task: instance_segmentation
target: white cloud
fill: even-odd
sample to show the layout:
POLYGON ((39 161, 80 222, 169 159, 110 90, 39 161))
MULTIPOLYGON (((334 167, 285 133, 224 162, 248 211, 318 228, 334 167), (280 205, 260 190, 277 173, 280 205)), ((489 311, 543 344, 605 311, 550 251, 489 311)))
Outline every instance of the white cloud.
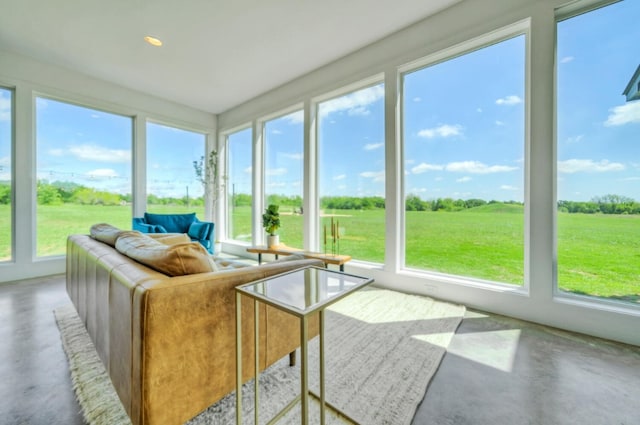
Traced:
POLYGON ((483 111, 483 109, 481 108, 477 108, 477 110, 475 110, 479 113, 482 113, 483 111))
POLYGON ((522 102, 522 100, 519 96, 515 95, 510 95, 503 98, 499 98, 494 102, 498 105, 514 105, 518 104, 522 102))
POLYGON ((266 175, 269 176, 281 176, 287 174, 288 170, 286 168, 282 167, 278 168, 266 169, 266 175))
POLYGON ((271 182, 266 185, 269 187, 285 187, 286 185, 286 183, 282 182, 271 182))
POLYGON ((502 185, 501 184, 500 189, 504 190, 513 191, 517 191, 518 189, 517 187, 509 185, 502 185))
POLYGON ((36 105, 38 109, 46 109, 49 105, 49 103, 47 99, 41 97, 37 97, 36 100, 36 105))
POLYGON ((346 174, 343 174, 335 176, 334 175, 333 180, 336 181, 342 180, 346 178, 346 174))
POLYGON ((102 146, 85 144, 71 147, 69 150, 70 154, 82 161, 113 162, 111 163, 126 163, 131 161, 131 150, 110 149, 102 146))
POLYGON ((360 105, 351 108, 347 110, 347 114, 350 116, 366 116, 370 114, 370 110, 365 106, 364 105, 360 105))
POLYGON ((289 124, 296 124, 303 123, 304 121, 304 112, 301 110, 290 114, 282 118, 289 122, 289 124))
POLYGON ((584 135, 580 134, 582 135, 572 136, 568 137, 566 141, 566 142, 571 144, 574 143, 578 143, 583 140, 584 136, 584 135))
POLYGON ((384 171, 372 172, 373 171, 363 172, 359 174, 359 175, 364 178, 369 178, 373 179, 374 182, 384 182, 385 180, 385 171, 383 170, 384 171))
POLYGON ((444 167, 441 165, 434 164, 420 163, 420 164, 416 166, 411 168, 411 172, 414 174, 420 174, 429 171, 436 171, 443 170, 444 167))
POLYGON ((413 102, 421 102, 422 99, 419 97, 415 97, 411 100, 413 100, 413 102))
POLYGON ((252 166, 250 166, 246 168, 245 167, 244 172, 247 174, 252 174, 252 166))
POLYGON ((413 159, 409 159, 404 162, 407 164, 411 164, 415 163, 415 160, 413 159))
POLYGON ((319 112, 321 117, 326 117, 332 113, 346 111, 350 115, 367 115, 371 112, 367 108, 370 104, 374 103, 384 97, 384 87, 381 85, 377 85, 343 96, 323 102, 319 106, 319 112))
POLYGON ((609 110, 610 114, 608 118, 603 125, 607 126, 617 126, 626 124, 631 123, 640 123, 640 101, 636 101, 617 106, 609 110))
POLYGON ((564 56, 560 61, 560 63, 568 63, 573 61, 574 59, 574 57, 572 56, 564 56))
POLYGON ((476 174, 487 174, 505 172, 513 171, 518 169, 518 167, 507 166, 501 165, 497 165, 489 166, 480 162, 476 161, 463 161, 461 162, 452 162, 446 165, 445 168, 446 171, 455 172, 462 172, 476 174))
POLYGON ((457 179, 456 182, 463 183, 464 183, 468 182, 472 180, 472 178, 468 176, 464 176, 464 177, 457 179))
POLYGON ((286 153, 285 152, 284 157, 294 160, 302 160, 303 158, 303 154, 301 153, 286 153))
POLYGON ((11 117, 11 101, 9 97, 5 98, 4 96, 0 96, 0 121, 10 121, 11 117))
POLYGON ((423 193, 427 192, 427 189, 425 188, 412 188, 406 193, 414 194, 419 193, 423 193))
POLYGON ((498 120, 495 121, 496 126, 503 126, 506 124, 502 121, 498 120))
POLYGON ((113 178, 118 177, 118 175, 116 171, 112 169, 96 169, 85 173, 85 177, 86 176, 90 178, 113 178))
POLYGON ((371 144, 367 144, 364 146, 364 150, 370 151, 371 150, 375 150, 380 148, 384 146, 384 143, 369 143, 371 144))
POLYGON ((437 137, 445 137, 458 136, 462 135, 462 126, 458 125, 451 125, 445 124, 434 128, 424 129, 419 131, 418 136, 430 139, 437 137))
POLYGON ((275 129, 270 132, 275 135, 279 135, 284 133, 283 132, 279 130, 275 129))
POLYGON ((457 199, 463 198, 467 198, 471 196, 473 194, 470 192, 453 192, 452 194, 454 198, 459 198, 457 199))
POLYGON ((6 157, 0 157, 0 166, 9 166, 10 164, 10 157, 8 156, 4 156, 6 157))
POLYGON ((621 171, 625 169, 625 167, 622 163, 611 162, 604 160, 597 162, 590 159, 571 159, 558 162, 558 171, 562 173, 591 172, 598 172, 621 171))
POLYGON ((49 155, 57 157, 61 157, 65 155, 65 151, 63 149, 57 148, 55 149, 51 149, 48 151, 49 155))
POLYGON ((620 181, 640 181, 640 177, 627 177, 629 178, 624 178, 618 180, 620 181))
POLYGON ((90 115, 92 119, 93 118, 95 119, 100 118, 100 115, 96 113, 94 113, 90 115))

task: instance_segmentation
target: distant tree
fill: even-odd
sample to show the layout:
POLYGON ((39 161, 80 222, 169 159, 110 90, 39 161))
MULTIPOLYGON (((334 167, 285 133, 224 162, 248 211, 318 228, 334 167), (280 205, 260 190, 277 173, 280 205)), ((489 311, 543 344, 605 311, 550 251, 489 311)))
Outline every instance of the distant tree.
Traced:
POLYGON ((0 183, 0 205, 9 205, 11 202, 11 188, 10 184, 6 183, 0 183))
POLYGON ((405 203, 405 210, 408 211, 423 211, 424 206, 423 205, 422 201, 418 196, 410 194, 406 196, 405 203))
POLYGON ((472 208, 480 206, 487 204, 488 203, 484 200, 480 199, 469 199, 465 201, 465 204, 466 208, 472 208))
POLYGON ((45 180, 40 180, 37 184, 37 201, 39 205, 57 205, 62 204, 62 198, 59 192, 56 187, 50 184, 45 180))

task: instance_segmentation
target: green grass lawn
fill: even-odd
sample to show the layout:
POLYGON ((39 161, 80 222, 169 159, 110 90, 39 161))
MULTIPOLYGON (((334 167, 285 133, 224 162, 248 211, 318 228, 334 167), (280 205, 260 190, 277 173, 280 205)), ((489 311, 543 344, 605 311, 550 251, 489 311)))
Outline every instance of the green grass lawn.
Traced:
MULTIPOLYGON (((408 267, 466 276, 519 285, 523 284, 524 264, 524 235, 522 206, 495 204, 457 212, 406 212, 406 263, 408 267)), ((567 291, 640 303, 640 216, 568 214, 561 212, 558 216, 558 279, 560 288, 567 291)), ((38 206, 37 241, 38 256, 64 255, 67 234, 88 233, 90 225, 104 221, 122 228, 131 228, 131 208, 127 206, 84 206, 67 204, 60 206, 38 206)), ((357 259, 382 263, 384 259, 385 214, 383 210, 356 211, 344 210, 326 210, 321 225, 321 245, 323 225, 327 223, 327 232, 332 215, 341 228, 340 251, 357 259)), ((281 217, 282 227, 278 232, 282 242, 292 247, 302 247, 303 235, 303 215, 284 213, 281 217)), ((0 260, 9 258, 10 236, 9 206, 1 205, 0 210, 0 260)), ((251 235, 250 207, 237 207, 233 215, 234 235, 251 235)), ((186 207, 154 206, 150 211, 160 213, 187 212, 186 207)), ((202 218, 204 213, 201 207, 189 209, 202 218)), ((327 251, 332 248, 328 240, 327 251)))

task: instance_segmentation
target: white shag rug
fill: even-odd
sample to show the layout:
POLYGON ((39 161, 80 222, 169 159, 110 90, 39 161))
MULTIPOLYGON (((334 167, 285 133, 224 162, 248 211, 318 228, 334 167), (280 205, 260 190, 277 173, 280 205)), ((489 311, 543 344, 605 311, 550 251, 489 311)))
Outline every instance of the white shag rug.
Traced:
MULTIPOLYGON (((410 424, 430 381, 437 369, 449 343, 464 315, 466 307, 383 289, 372 288, 356 292, 328 308, 325 317, 326 396, 328 401, 362 424, 410 424)), ((106 425, 131 424, 84 327, 73 306, 69 305, 55 310, 63 346, 68 358, 75 392, 89 425, 106 425)), ((299 393, 299 367, 288 367, 288 355, 260 375, 259 405, 260 423, 267 423, 275 414, 299 393)), ((235 391, 186 423, 190 425, 218 424, 235 424, 235 391)), ((243 387, 243 423, 253 423, 254 413, 253 380, 243 387)), ((309 345, 309 374, 312 389, 318 392, 318 360, 317 337, 309 345)), ((295 424, 300 422, 300 407, 295 407, 278 423, 295 424)), ((318 403, 312 402, 310 407, 312 425, 320 422, 318 403)), ((347 422, 327 411, 327 424, 342 424, 347 422)))

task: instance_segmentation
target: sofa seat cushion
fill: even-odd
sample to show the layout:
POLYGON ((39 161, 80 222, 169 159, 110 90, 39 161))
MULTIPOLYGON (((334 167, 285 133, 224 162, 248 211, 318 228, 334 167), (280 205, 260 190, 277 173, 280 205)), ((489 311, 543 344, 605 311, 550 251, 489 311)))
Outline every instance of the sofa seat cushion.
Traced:
POLYGON ((117 237, 115 248, 121 253, 153 269, 170 276, 178 276, 216 271, 215 265, 202 245, 192 242, 167 245, 136 231, 124 231, 117 237))
POLYGON ((160 226, 168 233, 187 233, 189 227, 196 219, 196 213, 180 214, 158 214, 148 213, 144 213, 145 222, 150 225, 160 226))

